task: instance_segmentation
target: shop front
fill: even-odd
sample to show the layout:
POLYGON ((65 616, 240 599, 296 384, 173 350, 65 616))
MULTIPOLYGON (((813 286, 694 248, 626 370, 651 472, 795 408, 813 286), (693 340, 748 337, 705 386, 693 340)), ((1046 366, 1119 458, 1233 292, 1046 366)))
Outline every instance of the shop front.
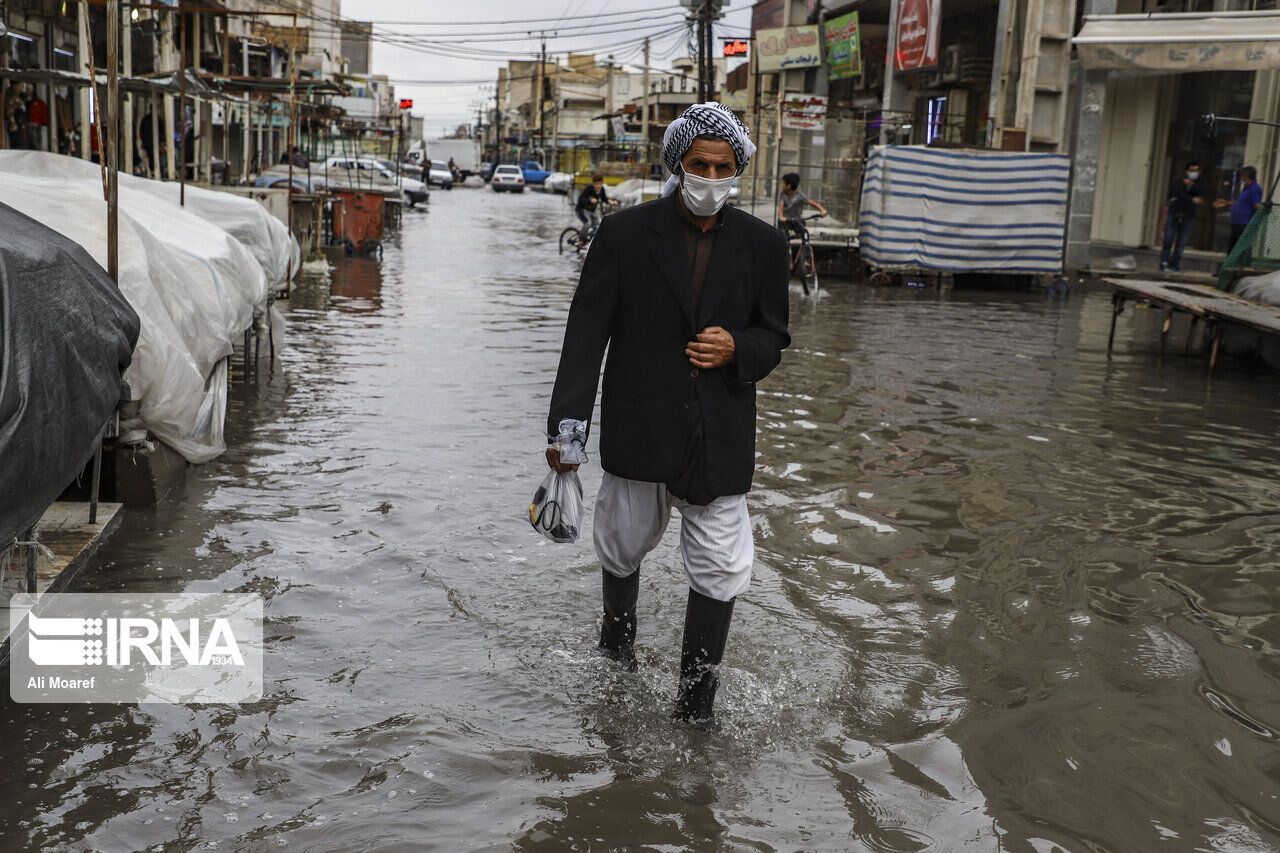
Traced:
POLYGON ((1195 211, 1182 264, 1183 270, 1212 272, 1229 249, 1230 227, 1226 204, 1239 191, 1241 168, 1254 165, 1265 190, 1276 175, 1276 129, 1260 122, 1280 121, 1280 15, 1274 13, 1219 13, 1215 15, 1122 15, 1089 17, 1075 42, 1085 68, 1106 73, 1097 158, 1096 188, 1092 196, 1088 266, 1105 268, 1118 255, 1133 255, 1143 268, 1158 265, 1169 201, 1193 165, 1204 194, 1195 211))

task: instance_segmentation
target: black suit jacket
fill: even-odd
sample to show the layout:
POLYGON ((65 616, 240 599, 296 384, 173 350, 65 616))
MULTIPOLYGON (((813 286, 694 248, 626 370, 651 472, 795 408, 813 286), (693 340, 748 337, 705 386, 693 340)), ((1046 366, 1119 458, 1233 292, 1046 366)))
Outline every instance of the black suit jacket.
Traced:
POLYGON ((729 207, 716 237, 696 317, 693 305, 690 266, 681 217, 673 195, 607 216, 592 243, 571 306, 548 418, 548 435, 555 436, 561 418, 591 421, 602 358, 608 345, 601 403, 601 465, 609 474, 635 480, 670 483, 680 476, 691 426, 690 406, 700 406, 705 437, 705 483, 714 497, 748 492, 754 469, 755 425, 755 383, 771 373, 789 344, 788 321, 789 254, 785 237, 776 229, 748 213, 729 207), (695 370, 684 350, 697 331, 709 326, 722 326, 735 338, 735 359, 723 368, 695 370))

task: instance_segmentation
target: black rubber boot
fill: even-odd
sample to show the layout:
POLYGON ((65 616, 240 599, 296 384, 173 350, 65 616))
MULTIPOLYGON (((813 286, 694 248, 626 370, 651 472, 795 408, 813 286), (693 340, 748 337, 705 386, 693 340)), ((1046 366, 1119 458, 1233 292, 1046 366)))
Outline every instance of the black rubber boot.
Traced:
POLYGON ((724 653, 735 600, 723 602, 705 596, 691 589, 688 597, 682 646, 681 671, 675 715, 677 719, 709 728, 715 727, 714 702, 718 684, 718 669, 724 653))
POLYGON ((634 649, 634 642, 636 634, 636 612, 639 584, 639 570, 624 578, 617 578, 606 569, 602 569, 603 618, 599 646, 606 656, 620 663, 625 670, 634 671, 637 667, 634 649))

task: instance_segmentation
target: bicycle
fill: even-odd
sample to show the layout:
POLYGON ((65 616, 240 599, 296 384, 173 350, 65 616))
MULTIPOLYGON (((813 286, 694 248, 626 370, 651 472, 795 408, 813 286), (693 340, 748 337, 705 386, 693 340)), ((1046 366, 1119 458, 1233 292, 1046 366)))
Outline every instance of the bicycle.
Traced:
POLYGON ((805 221, 821 218, 822 214, 815 213, 807 216, 787 220, 788 240, 792 248, 790 269, 792 274, 800 277, 804 294, 811 294, 810 284, 812 284, 812 290, 816 292, 819 286, 815 254, 811 245, 808 229, 804 226, 805 221), (792 231, 796 232, 797 237, 792 235, 792 231))
MULTIPOLYGON (((593 226, 570 226, 563 230, 559 236, 559 253, 563 254, 568 246, 572 246, 576 253, 580 253, 588 247, 598 228, 598 224, 593 226)), ((601 216, 607 216, 616 210, 618 206, 617 201, 609 201, 602 211, 601 216)))
POLYGON ((563 230, 559 237, 559 253, 564 254, 567 246, 572 246, 575 252, 579 253, 588 246, 596 231, 596 226, 585 226, 581 227, 571 226, 563 230))

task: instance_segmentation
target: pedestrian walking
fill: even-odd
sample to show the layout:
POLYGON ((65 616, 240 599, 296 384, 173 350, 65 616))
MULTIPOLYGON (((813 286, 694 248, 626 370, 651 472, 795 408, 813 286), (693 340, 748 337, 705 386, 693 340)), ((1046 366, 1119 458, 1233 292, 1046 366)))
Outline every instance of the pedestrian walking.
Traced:
MULTIPOLYGON (((658 200, 627 209, 602 221, 584 265, 570 311, 546 429, 553 439, 563 418, 590 422, 603 358, 608 346, 602 396, 600 458, 604 473, 593 516, 593 542, 602 565, 603 617, 599 646, 606 655, 633 669, 640 562, 660 541, 674 506, 682 517, 680 540, 688 592, 675 716, 686 721, 709 724, 735 600, 749 585, 754 552, 746 499, 755 466, 755 384, 775 369, 791 339, 788 332, 788 253, 784 236, 764 222, 725 204, 733 182, 756 152, 746 127, 725 106, 711 102, 691 106, 666 129, 662 157, 672 175, 658 200)), ((577 468, 561 464, 556 447, 547 448, 548 463, 557 470, 577 468)))
POLYGON ((1229 217, 1230 225, 1230 241, 1227 251, 1230 252, 1234 249, 1262 202, 1262 189, 1257 180, 1256 167, 1244 166, 1240 171, 1240 188, 1235 200, 1220 199, 1214 202, 1215 207, 1230 207, 1229 217))
POLYGON ((1180 271, 1180 261, 1195 220, 1197 207, 1203 202, 1204 190, 1199 162, 1192 160, 1187 165, 1183 176, 1172 185, 1169 192, 1160 267, 1161 271, 1180 271))

